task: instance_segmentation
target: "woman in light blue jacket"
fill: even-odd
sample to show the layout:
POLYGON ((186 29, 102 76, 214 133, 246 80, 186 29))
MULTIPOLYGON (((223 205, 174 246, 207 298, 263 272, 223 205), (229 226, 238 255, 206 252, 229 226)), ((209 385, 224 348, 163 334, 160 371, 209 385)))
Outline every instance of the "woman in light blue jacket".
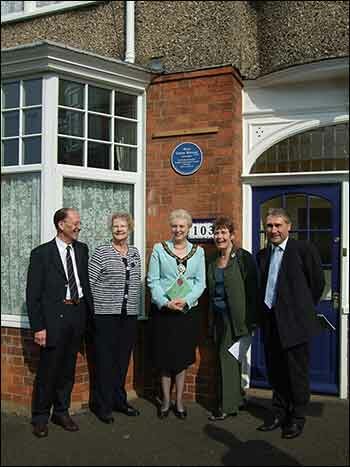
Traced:
POLYGON ((152 302, 154 366, 160 371, 163 402, 158 413, 159 418, 165 418, 169 413, 171 407, 170 402, 170 396, 172 381, 175 380, 176 396, 176 403, 173 411, 178 418, 185 419, 187 414, 183 404, 183 392, 187 367, 195 362, 195 352, 199 337, 200 325, 200 316, 198 304, 198 300, 205 288, 205 262, 204 251, 201 247, 192 244, 186 239, 192 224, 191 214, 182 209, 177 209, 170 214, 169 219, 172 236, 171 240, 155 244, 150 260, 147 280, 151 292, 152 302))

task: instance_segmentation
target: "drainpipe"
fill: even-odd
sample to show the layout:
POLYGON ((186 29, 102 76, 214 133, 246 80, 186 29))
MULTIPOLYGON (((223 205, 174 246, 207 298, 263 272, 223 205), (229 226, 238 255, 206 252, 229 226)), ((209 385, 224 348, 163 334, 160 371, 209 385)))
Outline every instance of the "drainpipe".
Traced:
POLYGON ((133 64, 135 61, 135 1, 131 1, 127 0, 126 2, 126 40, 125 61, 133 64))

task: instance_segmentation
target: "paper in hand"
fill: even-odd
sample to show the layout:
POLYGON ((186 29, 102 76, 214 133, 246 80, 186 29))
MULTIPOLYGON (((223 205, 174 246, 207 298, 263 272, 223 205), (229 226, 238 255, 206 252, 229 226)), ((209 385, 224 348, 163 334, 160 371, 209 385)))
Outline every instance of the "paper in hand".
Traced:
POLYGON ((171 300, 178 298, 182 299, 186 297, 192 290, 187 280, 183 277, 179 277, 179 278, 175 280, 171 287, 166 291, 167 297, 171 300))
POLYGON ((242 365, 242 362, 246 360, 247 353, 251 345, 252 340, 252 336, 251 335, 247 335, 242 337, 238 340, 230 347, 229 346, 228 350, 242 365))

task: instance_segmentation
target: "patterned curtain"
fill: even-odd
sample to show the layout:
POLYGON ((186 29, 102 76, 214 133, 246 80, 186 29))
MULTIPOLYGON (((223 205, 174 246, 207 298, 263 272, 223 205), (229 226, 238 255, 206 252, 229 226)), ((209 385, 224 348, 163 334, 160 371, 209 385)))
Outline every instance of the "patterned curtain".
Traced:
POLYGON ((41 192, 40 173, 2 175, 1 180, 1 314, 26 315, 25 302, 25 293, 27 269, 31 250, 40 243, 40 204, 41 192))
POLYGON ((24 1, 2 1, 1 4, 1 14, 3 15, 23 11, 24 5, 24 1))
POLYGON ((87 180, 64 179, 63 204, 66 207, 73 207, 79 210, 81 217, 82 230, 78 239, 88 244, 91 256, 97 246, 110 241, 111 237, 110 222, 111 215, 115 212, 119 211, 128 212, 133 216, 134 207, 133 192, 133 185, 105 182, 99 182, 87 180))

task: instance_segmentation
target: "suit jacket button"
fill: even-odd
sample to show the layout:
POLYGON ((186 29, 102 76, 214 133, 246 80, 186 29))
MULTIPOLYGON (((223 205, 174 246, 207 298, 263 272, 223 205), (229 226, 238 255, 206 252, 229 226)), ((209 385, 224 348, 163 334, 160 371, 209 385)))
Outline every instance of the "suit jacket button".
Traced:
POLYGON ((60 318, 63 318, 63 315, 61 313, 60 318))

